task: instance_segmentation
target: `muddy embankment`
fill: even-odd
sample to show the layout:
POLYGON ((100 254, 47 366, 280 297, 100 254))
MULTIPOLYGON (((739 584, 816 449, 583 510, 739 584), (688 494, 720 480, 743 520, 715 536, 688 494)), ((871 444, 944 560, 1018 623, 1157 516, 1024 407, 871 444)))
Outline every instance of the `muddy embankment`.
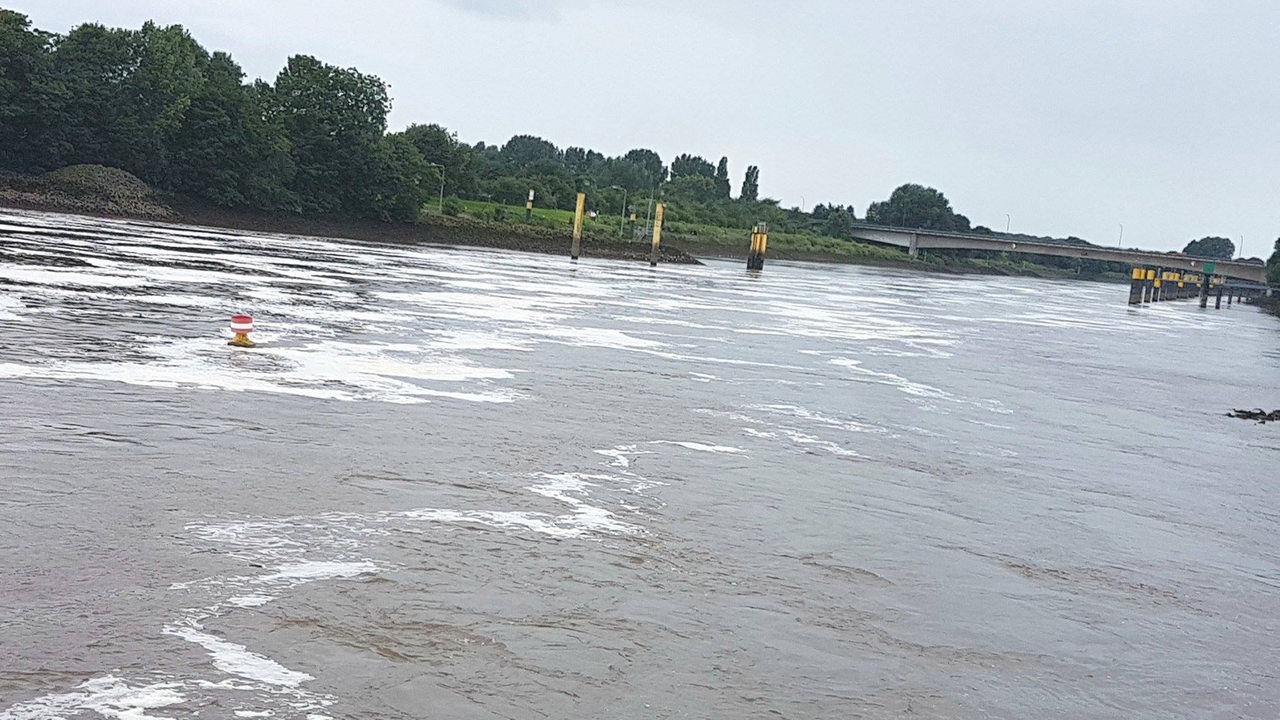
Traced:
MULTIPOLYGON (((420 223, 398 223, 330 216, 305 216, 293 213, 252 211, 226 208, 199 199, 155 192, 135 176, 113 168, 82 165, 37 176, 0 174, 0 206, 36 210, 121 218, 164 221, 223 228, 349 239, 368 242, 470 246, 568 256, 571 247, 570 233, 534 226, 523 226, 458 217, 428 215, 420 223)), ((582 258, 649 260, 649 244, 588 236, 582 242, 582 258)), ((661 263, 700 264, 696 258, 673 244, 664 244, 660 249, 661 263)))

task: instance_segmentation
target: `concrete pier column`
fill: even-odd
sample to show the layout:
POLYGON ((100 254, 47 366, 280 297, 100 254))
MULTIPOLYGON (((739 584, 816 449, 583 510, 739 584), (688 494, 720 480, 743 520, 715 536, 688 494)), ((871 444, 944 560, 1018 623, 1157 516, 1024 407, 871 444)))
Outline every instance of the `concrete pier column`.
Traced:
POLYGON ((1131 282, 1128 305, 1137 305, 1142 303, 1143 283, 1145 276, 1145 270, 1140 267, 1134 267, 1131 272, 1131 282))

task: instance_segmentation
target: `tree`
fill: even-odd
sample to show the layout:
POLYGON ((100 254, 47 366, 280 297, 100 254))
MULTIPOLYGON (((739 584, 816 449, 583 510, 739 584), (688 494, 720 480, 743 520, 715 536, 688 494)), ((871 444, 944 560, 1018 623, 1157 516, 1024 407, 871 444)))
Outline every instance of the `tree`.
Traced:
POLYGON ((286 66, 277 77, 273 95, 292 149, 296 172, 291 189, 298 193, 305 210, 328 213, 345 211, 358 215, 378 214, 378 209, 361 206, 363 196, 356 190, 371 180, 370 175, 378 164, 374 157, 376 146, 385 130, 389 101, 385 84, 378 77, 325 64, 310 56, 295 56, 288 59, 286 66))
POLYGON ((555 145, 548 141, 532 135, 515 135, 500 149, 500 155, 506 169, 513 174, 519 174, 525 171, 528 166, 539 161, 552 161, 563 164, 563 154, 555 145))
POLYGON ((1273 285, 1280 285, 1280 238, 1277 238, 1274 245, 1274 250, 1266 263, 1266 274, 1267 282, 1273 285))
POLYGON ((0 8, 0 168, 26 171, 43 168, 44 160, 44 134, 52 129, 42 116, 42 100, 46 91, 43 75, 47 60, 47 53, 50 37, 47 33, 31 29, 28 16, 0 8))
POLYGON ((670 177, 672 181, 684 177, 698 175, 714 181, 715 169, 708 161, 701 157, 688 154, 681 154, 674 159, 671 164, 670 177))
POLYGON ((717 166, 714 181, 717 194, 720 198, 729 199, 731 191, 731 185, 728 173, 728 161, 727 157, 722 157, 717 166))
POLYGON ((665 193, 675 204, 686 205, 690 203, 706 203, 713 202, 720 196, 714 180, 699 174, 678 176, 665 186, 665 193))
POLYGON ((1233 242, 1227 238, 1215 236, 1208 236, 1188 243, 1184 248, 1183 253, 1192 256, 1216 259, 1229 260, 1233 258, 1235 253, 1235 247, 1233 242))
POLYGON ((949 231, 966 231, 970 228, 968 219, 953 212, 949 202, 942 193, 932 188, 916 184, 904 184, 893 191, 889 200, 871 203, 867 210, 866 218, 868 222, 877 224, 949 231))
POLYGON ((49 99, 42 118, 52 126, 46 140, 44 164, 50 167, 87 163, 117 167, 141 176, 152 160, 140 155, 150 144, 137 113, 136 98, 131 95, 130 79, 138 57, 137 34, 133 31, 110 29, 98 24, 84 24, 72 29, 66 36, 56 39, 50 55, 45 90, 49 99))
POLYGON ((167 177, 169 189, 203 197, 224 206, 247 206, 263 209, 298 209, 298 198, 287 189, 293 173, 288 141, 278 118, 265 107, 270 90, 242 85, 243 71, 226 53, 215 52, 205 69, 201 91, 192 98, 179 126, 170 139, 173 148, 167 177))
POLYGON ((418 149, 428 166, 433 165, 443 166, 446 192, 456 195, 473 194, 478 186, 474 161, 475 154, 470 146, 460 143, 455 134, 438 124, 422 125, 415 124, 406 129, 403 134, 418 149))
POLYGON ((823 234, 839 238, 847 238, 852 236, 854 215, 849 211, 842 208, 828 214, 825 222, 823 226, 823 234))
POLYGON ((379 138, 372 151, 372 166, 367 173, 369 181, 355 189, 359 196, 356 205, 361 215, 384 221, 416 221, 427 198, 434 195, 427 187, 435 185, 426 181, 427 176, 435 176, 416 147, 402 132, 379 138))
POLYGON ((744 180, 741 187, 740 200, 748 202, 757 202, 759 189, 758 183, 759 177, 759 170, 757 166, 752 165, 747 168, 744 176, 744 180))
POLYGON ((649 149, 637 148, 629 151, 623 156, 624 160, 640 167, 647 177, 647 186, 651 188, 667 179, 668 172, 660 156, 655 152, 649 149))
POLYGON ((170 167, 170 156, 174 149, 174 140, 194 99, 202 93, 211 56, 179 25, 161 28, 148 21, 134 36, 136 61, 126 84, 126 91, 138 124, 138 139, 143 145, 133 147, 136 175, 165 186, 170 167))
POLYGON ((600 172, 599 185, 605 187, 616 185, 623 187, 630 193, 636 193, 644 189, 653 187, 650 177, 644 168, 624 158, 608 158, 600 172))

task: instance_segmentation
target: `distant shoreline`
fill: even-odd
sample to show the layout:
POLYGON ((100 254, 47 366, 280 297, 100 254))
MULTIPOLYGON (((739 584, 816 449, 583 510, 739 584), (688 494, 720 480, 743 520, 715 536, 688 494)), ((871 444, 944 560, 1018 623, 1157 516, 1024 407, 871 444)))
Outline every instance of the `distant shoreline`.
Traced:
MULTIPOLYGON (((68 185, 42 176, 0 175, 0 207, 121 219, 180 223, 200 226, 396 244, 427 244, 478 247, 568 256, 571 244, 570 233, 532 226, 518 226, 467 218, 432 215, 415 224, 329 216, 306 216, 292 213, 230 209, 185 196, 135 193, 125 197, 93 187, 68 185)), ((647 261, 651 250, 647 243, 583 237, 581 257, 647 261)), ((662 244, 659 261, 663 263, 701 264, 694 256, 671 244, 662 244)))
MULTIPOLYGON (((462 216, 426 214, 419 223, 388 222, 366 219, 227 208, 197 198, 152 192, 131 176, 108 168, 77 166, 87 177, 73 176, 71 182, 59 177, 0 174, 0 207, 133 220, 169 222, 219 228, 382 243, 490 248, 568 257, 571 243, 570 229, 498 222, 462 216), (137 182, 138 186, 120 193, 117 183, 137 182)), ((1071 275, 1047 267, 1019 270, 975 266, 960 262, 942 265, 904 257, 900 260, 781 248, 771 249, 768 259, 856 265, 951 275, 973 274, 1073 279, 1071 275)), ((746 248, 715 242, 703 242, 673 232, 665 236, 660 249, 660 263, 701 264, 697 256, 727 260, 745 260, 746 248)), ((598 237, 588 234, 583 237, 581 257, 588 258, 648 261, 650 243, 598 237)), ((1081 280, 1116 282, 1116 277, 1081 278, 1081 280)))

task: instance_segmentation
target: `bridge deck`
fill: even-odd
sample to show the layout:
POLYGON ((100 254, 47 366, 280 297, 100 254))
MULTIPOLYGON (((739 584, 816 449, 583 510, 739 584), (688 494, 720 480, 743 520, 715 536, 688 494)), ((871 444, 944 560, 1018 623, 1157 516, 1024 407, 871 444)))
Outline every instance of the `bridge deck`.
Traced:
POLYGON ((1026 241, 915 229, 862 225, 853 230, 856 239, 908 248, 913 256, 921 249, 961 249, 1021 253, 1108 261, 1170 270, 1202 272, 1206 261, 1215 265, 1213 274, 1261 283, 1266 283, 1265 267, 1262 263, 1227 260, 1213 260, 1174 254, 1086 245, 1026 241))

